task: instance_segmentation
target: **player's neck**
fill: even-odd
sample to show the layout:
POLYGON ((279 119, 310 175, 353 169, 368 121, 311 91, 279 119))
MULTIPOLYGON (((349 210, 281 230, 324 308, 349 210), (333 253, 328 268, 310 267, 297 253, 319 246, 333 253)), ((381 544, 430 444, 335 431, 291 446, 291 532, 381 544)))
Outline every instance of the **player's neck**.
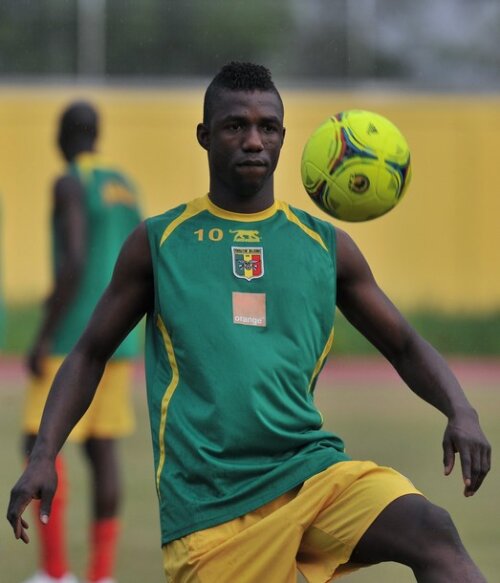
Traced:
POLYGON ((91 155, 96 153, 95 147, 78 147, 67 151, 65 157, 69 163, 73 163, 79 157, 83 155, 91 155))
POLYGON ((274 192, 271 184, 271 188, 265 188, 255 193, 236 194, 225 189, 217 188, 211 188, 208 196, 213 203, 220 208, 230 212, 248 214, 259 213, 271 207, 274 203, 274 192))

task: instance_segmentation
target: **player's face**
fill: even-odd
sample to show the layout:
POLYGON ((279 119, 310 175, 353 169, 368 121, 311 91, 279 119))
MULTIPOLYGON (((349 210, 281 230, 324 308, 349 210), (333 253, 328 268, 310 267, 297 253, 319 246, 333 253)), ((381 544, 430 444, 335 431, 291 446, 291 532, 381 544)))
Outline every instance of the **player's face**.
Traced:
POLYGON ((272 91, 223 91, 214 109, 208 126, 202 126, 198 136, 201 144, 208 152, 211 181, 211 187, 223 188, 238 196, 250 196, 260 192, 267 187, 272 190, 272 177, 277 164, 284 137, 283 110, 279 97, 272 91))

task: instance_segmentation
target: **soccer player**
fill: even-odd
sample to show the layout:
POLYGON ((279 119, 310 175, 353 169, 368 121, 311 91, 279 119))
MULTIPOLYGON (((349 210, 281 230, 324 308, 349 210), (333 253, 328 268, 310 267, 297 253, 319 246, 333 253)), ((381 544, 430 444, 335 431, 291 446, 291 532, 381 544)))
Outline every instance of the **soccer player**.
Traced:
MULTIPOLYGON (((30 457, 38 433, 44 405, 55 374, 65 357, 72 349, 85 327, 100 296, 109 282, 120 249, 128 235, 140 224, 141 219, 135 187, 124 173, 102 159, 96 151, 99 123, 97 111, 90 103, 74 101, 64 111, 59 123, 58 145, 67 165, 65 173, 56 179, 53 191, 53 213, 52 220, 54 279, 53 289, 44 305, 43 319, 27 361, 32 377, 27 396, 24 418, 24 454, 30 457)), ((70 439, 81 444, 91 470, 92 496, 91 545, 88 572, 88 582, 111 583, 114 558, 119 531, 120 484, 116 446, 116 439, 129 434, 134 427, 134 416, 129 392, 134 358, 138 350, 138 339, 135 330, 116 349, 102 376, 93 404, 71 433, 70 439)), ((72 583, 76 580, 69 570, 65 541, 64 523, 67 492, 64 460, 59 454, 54 460, 58 486, 54 495, 50 522, 39 522, 40 552, 40 570, 26 583, 72 583)))
POLYGON ((32 499, 41 499, 40 520, 48 522, 56 480, 54 460, 68 433, 89 405, 108 359, 123 338, 147 312, 146 373, 166 580, 178 583, 292 583, 298 568, 309 582, 320 583, 359 567, 390 560, 409 566, 420 583, 477 583, 486 581, 464 548, 448 512, 432 504, 400 473, 369 461, 351 460, 340 437, 324 430, 313 400, 315 384, 332 345, 335 307, 339 307, 349 320, 382 352, 413 391, 449 418, 444 438, 444 472, 452 471, 456 451, 460 456, 466 497, 476 493, 489 469, 490 449, 475 412, 443 358, 410 327, 375 282, 364 257, 346 232, 274 198, 273 177, 285 135, 283 103, 267 69, 255 64, 229 63, 214 77, 205 94, 203 122, 197 126, 198 143, 208 152, 209 194, 145 221, 125 242, 112 278, 85 331, 57 374, 44 412, 41 429, 27 468, 13 489, 7 516, 17 537, 28 543, 27 524, 21 514, 32 499))

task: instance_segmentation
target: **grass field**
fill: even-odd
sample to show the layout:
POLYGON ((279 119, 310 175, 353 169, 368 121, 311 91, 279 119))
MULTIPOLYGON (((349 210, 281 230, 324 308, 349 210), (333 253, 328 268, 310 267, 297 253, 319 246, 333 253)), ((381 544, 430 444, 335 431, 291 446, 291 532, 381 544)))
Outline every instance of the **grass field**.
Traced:
MULTIPOLYGON (((442 473, 440 444, 444 427, 444 418, 412 394, 392 375, 380 367, 371 369, 354 363, 335 365, 332 370, 324 371, 317 390, 317 403, 325 418, 326 426, 342 435, 352 456, 394 466, 405 474, 432 500, 450 511, 469 551, 481 568, 490 583, 500 581, 500 532, 498 525, 500 514, 500 475, 495 467, 479 493, 471 499, 463 498, 459 471, 446 479, 442 473)), ((119 550, 117 576, 119 583, 162 583, 163 579, 149 431, 143 383, 139 381, 134 395, 138 421, 138 431, 122 443, 121 452, 125 485, 124 530, 119 550)), ((0 506, 5 514, 10 489, 18 476, 23 464, 19 454, 19 425, 23 394, 24 378, 7 372, 0 360, 0 506)), ((86 558, 88 491, 86 468, 77 448, 69 445, 65 449, 70 468, 71 502, 69 515, 70 551, 74 571, 81 577, 84 573, 86 558)), ((480 414, 485 431, 496 450, 500 447, 500 395, 497 375, 500 364, 486 372, 481 366, 461 376, 466 391, 480 414)), ((33 572, 35 566, 36 542, 27 546, 14 540, 6 519, 0 520, 0 582, 5 583, 18 583, 33 572)), ((414 581, 410 571, 395 565, 385 565, 363 570, 344 579, 352 583, 408 583, 414 581)))

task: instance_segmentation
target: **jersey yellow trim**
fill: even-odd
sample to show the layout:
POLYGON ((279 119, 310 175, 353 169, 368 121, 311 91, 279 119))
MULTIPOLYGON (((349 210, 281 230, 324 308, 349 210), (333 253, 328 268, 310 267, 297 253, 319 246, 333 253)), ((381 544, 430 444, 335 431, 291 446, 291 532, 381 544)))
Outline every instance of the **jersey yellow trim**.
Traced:
POLYGON ((322 353, 317 362, 310 380, 308 390, 311 391, 312 384, 318 375, 321 368, 331 349, 333 343, 334 335, 334 327, 333 325, 323 350, 322 353))
POLYGON ((183 212, 167 226, 160 240, 160 247, 178 226, 190 218, 206 210, 217 217, 229 220, 244 222, 254 222, 264 220, 273 216, 279 210, 283 212, 288 220, 296 225, 305 233, 319 244, 324 250, 328 252, 327 246, 320 235, 301 222, 299 218, 294 214, 287 203, 280 201, 275 201, 269 208, 257 213, 238 213, 225 210, 215 205, 210 199, 208 194, 188 202, 183 212))
POLYGON ((74 164, 86 170, 93 169, 94 167, 104 165, 100 154, 90 151, 85 151, 75 156, 74 160, 74 164))
POLYGON ((205 196, 193 200, 187 203, 183 212, 169 224, 163 233, 160 242, 160 247, 165 241, 181 223, 185 222, 185 221, 208 208, 207 202, 209 197, 205 196))
POLYGON ((285 215, 289 221, 295 224, 300 228, 310 237, 318 243, 327 251, 329 251, 321 236, 317 233, 302 223, 298 217, 294 214, 287 203, 280 201, 277 203, 278 207, 285 215))
POLYGON ((96 152, 86 151, 87 152, 82 152, 75 157, 73 164, 78 171, 83 182, 87 183, 91 174, 97 167, 102 166, 102 161, 100 156, 96 152))
POLYGON ((156 486, 159 498, 161 497, 160 488, 160 480, 165 461, 165 441, 164 443, 168 409, 169 403, 178 385, 179 379, 179 374, 178 367, 173 349, 173 345, 167 330, 160 316, 157 317, 157 325, 162 335, 169 362, 172 372, 172 378, 163 396, 161 404, 161 417, 158 435, 160 455, 156 475, 156 486))
POLYGON ((206 198, 208 210, 214 215, 220 218, 236 221, 245 222, 253 222, 263 220, 271 217, 278 211, 278 204, 275 200, 271 206, 264 210, 256 213, 240 213, 228 211, 219 207, 213 203, 207 194, 206 198))

